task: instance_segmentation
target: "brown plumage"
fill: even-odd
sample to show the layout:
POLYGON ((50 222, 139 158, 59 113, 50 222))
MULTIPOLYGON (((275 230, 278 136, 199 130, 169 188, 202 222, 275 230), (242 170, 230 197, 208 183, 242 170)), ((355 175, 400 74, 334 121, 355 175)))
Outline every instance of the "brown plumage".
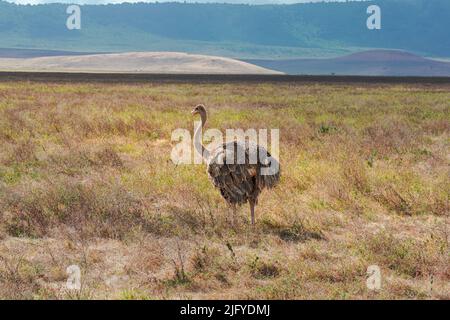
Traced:
MULTIPOLYGON (((225 143, 211 151, 205 149, 202 144, 195 144, 197 152, 201 153, 207 162, 207 171, 210 179, 215 187, 218 188, 225 201, 235 209, 236 205, 241 205, 248 202, 250 206, 252 224, 254 224, 254 207, 257 203, 258 197, 264 188, 272 188, 279 182, 280 175, 278 162, 276 168, 270 175, 265 175, 261 174, 263 169, 268 170, 275 159, 262 147, 251 142, 247 141, 234 141, 225 143), (243 155, 242 159, 238 159, 239 155, 243 155), (254 158, 256 161, 249 161, 254 158)), ((207 118, 204 105, 199 105, 192 111, 192 115, 199 114, 202 120, 202 127, 204 126, 207 118)), ((199 139, 199 127, 194 136, 199 139)))

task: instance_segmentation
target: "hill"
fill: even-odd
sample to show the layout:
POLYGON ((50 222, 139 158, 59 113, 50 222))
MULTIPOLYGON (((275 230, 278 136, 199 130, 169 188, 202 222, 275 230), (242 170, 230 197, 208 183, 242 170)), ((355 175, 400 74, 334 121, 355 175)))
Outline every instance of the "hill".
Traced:
POLYGON ((399 49, 427 56, 450 57, 450 43, 448 35, 450 28, 450 2, 446 0, 380 0, 375 3, 382 8, 382 29, 374 31, 366 28, 368 2, 309 3, 288 5, 243 5, 221 4, 165 3, 145 3, 110 5, 83 5, 81 30, 67 30, 66 25, 66 5, 54 4, 23 6, 0 2, 0 48, 33 48, 37 49, 96 52, 165 51, 185 52, 225 56, 238 58, 283 59, 297 57, 332 57, 375 48, 399 49))
POLYGON ((249 59, 244 61, 267 68, 280 71, 289 74, 297 74, 320 75, 330 74, 343 75, 361 75, 384 76, 450 76, 450 63, 442 61, 436 61, 431 59, 427 59, 413 54, 401 51, 385 50, 372 50, 348 55, 342 57, 325 59, 296 59, 274 60, 249 59))
POLYGON ((33 58, 38 57, 61 56, 65 56, 82 55, 91 54, 93 53, 81 52, 64 51, 58 50, 32 49, 10 48, 0 48, 0 58, 33 58))
POLYGON ((244 62, 228 58, 172 52, 137 52, 133 53, 99 54, 68 56, 56 56, 16 59, 18 58, 0 58, 0 70, 17 71, 64 71, 105 72, 134 72, 157 73, 197 73, 220 74, 224 73, 231 74, 266 74, 281 73, 244 62))

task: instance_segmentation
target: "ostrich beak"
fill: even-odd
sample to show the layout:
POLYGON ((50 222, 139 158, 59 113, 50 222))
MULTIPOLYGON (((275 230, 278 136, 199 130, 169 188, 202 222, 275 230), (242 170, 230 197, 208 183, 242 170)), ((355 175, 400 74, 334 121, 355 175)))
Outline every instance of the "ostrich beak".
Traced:
POLYGON ((199 112, 195 109, 193 109, 191 112, 192 115, 195 115, 199 112))

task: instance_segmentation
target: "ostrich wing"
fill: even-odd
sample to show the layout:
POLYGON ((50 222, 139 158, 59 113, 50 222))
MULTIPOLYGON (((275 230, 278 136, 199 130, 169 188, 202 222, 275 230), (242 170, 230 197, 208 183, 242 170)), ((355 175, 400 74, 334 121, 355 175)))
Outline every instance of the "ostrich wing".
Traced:
POLYGON ((270 161, 274 161, 266 151, 265 149, 255 144, 238 142, 234 142, 226 143, 214 150, 208 162, 208 174, 214 185, 220 190, 222 195, 228 202, 233 203, 242 204, 251 199, 256 200, 259 194, 264 187, 272 187, 279 181, 279 172, 269 176, 260 174, 261 168, 270 166, 270 161), (241 154, 245 157, 238 162, 238 154, 241 154), (226 161, 231 158, 234 161, 226 161))

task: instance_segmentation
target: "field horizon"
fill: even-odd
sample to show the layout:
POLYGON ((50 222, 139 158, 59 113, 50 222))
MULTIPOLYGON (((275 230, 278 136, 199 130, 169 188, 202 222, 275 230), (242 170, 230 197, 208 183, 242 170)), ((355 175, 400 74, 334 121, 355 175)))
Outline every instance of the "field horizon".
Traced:
POLYGON ((54 72, 117 73, 155 74, 159 73, 172 74, 278 74, 301 75, 377 76, 392 77, 450 77, 450 62, 444 59, 435 59, 424 57, 401 50, 371 49, 332 58, 320 58, 316 59, 299 57, 288 59, 243 59, 218 56, 165 51, 114 52, 100 53, 26 49, 0 48, 0 70, 14 72, 54 72))

